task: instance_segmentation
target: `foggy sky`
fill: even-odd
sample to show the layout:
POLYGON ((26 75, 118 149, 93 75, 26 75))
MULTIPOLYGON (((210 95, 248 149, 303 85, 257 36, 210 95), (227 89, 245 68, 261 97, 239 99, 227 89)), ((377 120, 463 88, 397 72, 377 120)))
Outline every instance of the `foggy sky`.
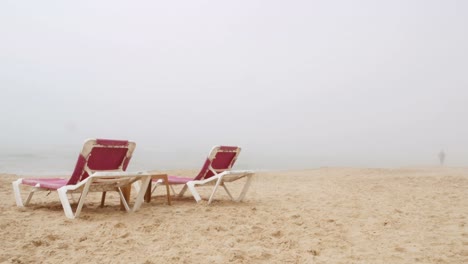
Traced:
POLYGON ((238 162, 252 168, 306 168, 322 166, 393 166, 436 165, 438 152, 443 148, 447 154, 447 165, 468 166, 468 1, 253 1, 0 1, 0 127, 0 153, 18 153, 61 147, 78 151, 83 141, 89 137, 131 139, 137 142, 136 154, 154 162, 153 167, 170 167, 168 163, 196 165, 214 144, 239 145, 244 148, 238 162))

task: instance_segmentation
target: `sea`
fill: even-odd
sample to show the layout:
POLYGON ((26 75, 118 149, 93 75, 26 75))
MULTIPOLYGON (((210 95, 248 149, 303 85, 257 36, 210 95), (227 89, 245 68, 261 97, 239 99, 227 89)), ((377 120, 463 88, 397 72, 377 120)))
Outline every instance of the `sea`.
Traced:
MULTIPOLYGON (((10 174, 14 174, 22 176, 69 176, 73 172, 79 153, 68 149, 61 148, 57 148, 52 151, 27 151, 11 153, 0 153, 0 173, 10 174)), ((140 171, 153 170, 160 171, 178 169, 200 169, 207 156, 208 152, 204 151, 165 152, 139 148, 134 154, 127 170, 128 171, 140 171)), ((246 157, 243 162, 240 158, 236 164, 236 168, 241 169, 255 169, 248 165, 246 157)))

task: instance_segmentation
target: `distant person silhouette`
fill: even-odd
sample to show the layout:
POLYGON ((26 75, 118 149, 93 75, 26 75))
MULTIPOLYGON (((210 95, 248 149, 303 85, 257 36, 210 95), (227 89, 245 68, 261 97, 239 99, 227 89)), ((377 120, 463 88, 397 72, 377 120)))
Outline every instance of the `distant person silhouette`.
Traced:
POLYGON ((442 150, 441 150, 438 155, 441 167, 442 165, 443 167, 445 160, 445 156, 446 156, 444 151, 442 150))

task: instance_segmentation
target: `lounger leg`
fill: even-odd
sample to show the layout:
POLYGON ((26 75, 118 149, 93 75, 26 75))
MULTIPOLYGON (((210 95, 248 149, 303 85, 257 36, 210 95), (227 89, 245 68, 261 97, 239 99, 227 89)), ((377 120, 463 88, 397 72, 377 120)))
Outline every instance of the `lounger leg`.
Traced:
POLYGON ((133 212, 138 210, 143 202, 145 194, 148 188, 149 184, 151 184, 151 182, 152 180, 150 175, 142 180, 142 184, 140 190, 138 194, 134 205, 132 210, 133 212))
MULTIPOLYGON (((155 182, 154 186, 155 187, 150 190, 151 191, 151 195, 155 192, 157 188, 160 184, 164 183, 163 179, 159 179, 159 180, 155 182)), ((152 184, 152 182, 150 182, 149 186, 153 185, 152 184)), ((167 183, 166 184, 167 186, 167 183)))
POLYGON ((18 207, 22 207, 24 206, 22 201, 20 189, 19 185, 22 184, 22 179, 19 179, 13 182, 12 181, 13 188, 16 204, 18 207))
MULTIPOLYGON (((148 185, 147 189, 145 193, 144 200, 145 202, 150 203, 151 201, 152 191, 151 187, 152 189, 152 181, 150 181, 148 185)), ((156 184, 155 189, 157 185, 158 184, 156 184)), ((138 184, 140 184, 139 182, 138 184)))
POLYGON ((232 196, 227 187, 225 183, 222 184, 222 185, 224 188, 226 192, 231 199, 232 200, 234 200, 233 196, 232 196))
POLYGON ((222 181, 223 177, 219 177, 213 190, 208 201, 208 205, 209 204, 212 202, 214 195, 222 181))
POLYGON ((85 199, 92 183, 92 180, 86 183, 81 194, 81 196, 75 213, 75 217, 78 217, 84 204, 85 199))
POLYGON ((120 187, 118 187, 118 191, 121 199, 121 202, 127 212, 131 211, 129 206, 125 196, 122 191, 120 187))
POLYGON ((184 189, 186 185, 188 189, 189 189, 195 199, 197 203, 201 200, 201 197, 200 196, 196 190, 194 185, 196 185, 192 182, 187 182, 185 186, 184 185, 184 189))
POLYGON ((66 187, 62 187, 57 190, 60 200, 61 201, 64 212, 67 218, 74 219, 75 217, 72 211, 67 195, 67 191, 66 187))
MULTIPOLYGON (((129 186, 122 186, 119 188, 122 193, 124 196, 126 203, 127 201, 127 206, 130 202, 131 192, 131 185, 129 186)), ((128 211, 125 207, 125 206, 121 200, 121 202, 120 208, 123 212, 123 210, 128 211)))
POLYGON ((168 181, 163 182, 165 183, 166 187, 166 193, 168 204, 169 205, 171 205, 171 201, 170 192, 169 185, 168 181))
POLYGON ((136 194, 137 193, 140 191, 141 187, 141 183, 138 181, 137 181, 133 183, 132 186, 135 190, 136 194))
POLYGON ((32 197, 34 194, 36 190, 35 188, 33 189, 32 189, 28 195, 28 196, 25 202, 25 206, 27 206, 32 198, 32 197))
POLYGON ((102 194, 100 207, 103 208, 104 206, 106 196, 106 192, 103 192, 102 194))
MULTIPOLYGON (((186 191, 188 187, 187 185, 184 185, 179 194, 177 195, 180 197, 182 197, 186 191)), ((174 194, 175 192, 173 188, 174 194)))
POLYGON ((152 195, 153 194, 158 186, 158 183, 156 183, 154 187, 154 189, 153 187, 150 191, 152 195))
POLYGON ((40 186, 38 183, 30 192, 24 204, 26 205, 24 206, 27 206, 32 198, 32 197, 37 190, 38 190, 40 186))
MULTIPOLYGON (((151 186, 152 190, 151 188, 151 194, 153 194, 156 190, 157 187, 162 183, 162 179, 158 179, 154 184, 154 188, 152 187, 151 186)), ((152 182, 148 185, 152 186, 152 182)))
POLYGON ((243 200, 251 184, 252 178, 253 180, 253 175, 249 175, 248 177, 247 175, 247 180, 242 190, 240 195, 236 201, 237 202, 239 202, 243 200))

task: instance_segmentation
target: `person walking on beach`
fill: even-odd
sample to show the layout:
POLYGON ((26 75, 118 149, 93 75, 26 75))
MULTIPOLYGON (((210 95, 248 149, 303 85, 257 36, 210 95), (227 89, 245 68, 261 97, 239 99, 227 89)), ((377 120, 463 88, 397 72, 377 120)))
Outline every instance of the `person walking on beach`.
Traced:
POLYGON ((441 167, 442 166, 444 165, 445 157, 445 152, 442 150, 441 150, 438 155, 440 163, 441 167))

